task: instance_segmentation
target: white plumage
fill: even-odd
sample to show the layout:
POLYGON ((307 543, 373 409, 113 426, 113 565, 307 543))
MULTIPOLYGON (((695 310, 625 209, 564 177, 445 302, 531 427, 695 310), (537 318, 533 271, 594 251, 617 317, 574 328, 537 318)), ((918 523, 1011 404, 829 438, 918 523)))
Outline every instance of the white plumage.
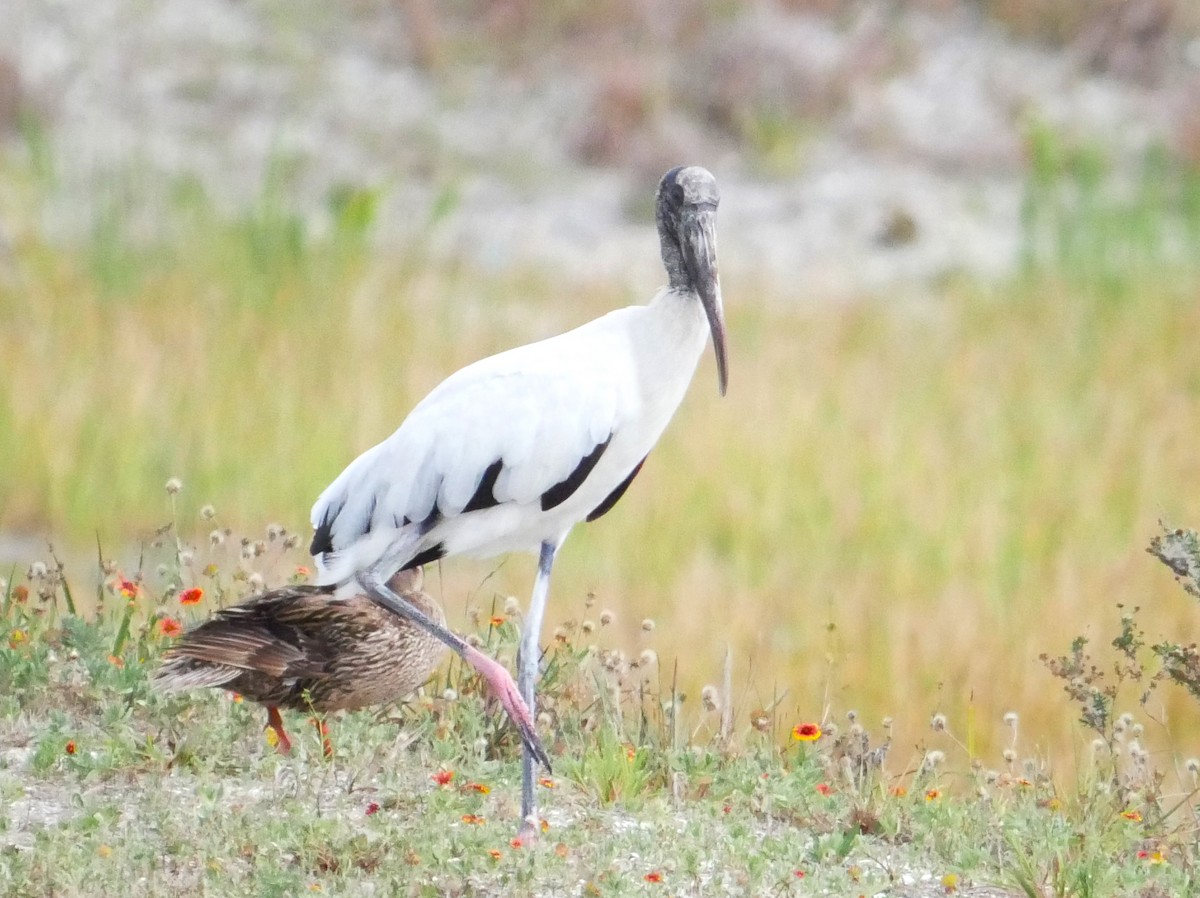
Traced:
POLYGON ((419 403, 392 435, 357 458, 320 496, 312 509, 313 545, 323 584, 336 584, 339 596, 363 593, 438 636, 483 673, 518 727, 525 742, 522 810, 527 822, 533 812, 532 759, 549 764, 533 729, 537 644, 554 557, 573 525, 605 514, 622 495, 683 399, 710 331, 713 337, 722 394, 726 379, 724 323, 716 259, 714 221, 718 198, 715 180, 701 167, 678 168, 666 173, 658 187, 656 212, 663 260, 670 282, 646 305, 616 310, 566 333, 480 360, 451 375, 419 403), (539 572, 526 617, 520 655, 522 703, 507 671, 392 593, 385 584, 396 571, 450 555, 490 556, 517 550, 540 550, 539 572))

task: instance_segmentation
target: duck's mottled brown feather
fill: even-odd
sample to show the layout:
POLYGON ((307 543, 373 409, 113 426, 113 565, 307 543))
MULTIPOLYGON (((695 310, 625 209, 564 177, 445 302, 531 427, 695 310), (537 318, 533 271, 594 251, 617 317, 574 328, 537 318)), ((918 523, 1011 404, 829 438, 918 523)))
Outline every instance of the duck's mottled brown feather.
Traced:
MULTIPOLYGON (((157 687, 170 691, 215 685, 236 691, 255 701, 274 706, 325 711, 359 708, 402 698, 424 682, 437 665, 446 647, 428 633, 382 608, 363 595, 336 601, 330 588, 300 585, 278 589, 215 613, 214 617, 185 634, 165 655, 164 663, 154 675, 157 687)), ((420 570, 398 573, 391 586, 437 622, 445 622, 441 607, 420 588, 420 570)))

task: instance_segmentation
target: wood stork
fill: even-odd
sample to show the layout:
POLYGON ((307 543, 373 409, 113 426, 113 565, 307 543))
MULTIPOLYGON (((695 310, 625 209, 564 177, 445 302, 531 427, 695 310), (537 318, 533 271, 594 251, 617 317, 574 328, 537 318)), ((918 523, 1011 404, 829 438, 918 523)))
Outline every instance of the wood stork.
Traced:
POLYGON ((618 309, 568 332, 480 360, 451 375, 418 404, 390 437, 357 457, 319 497, 311 512, 315 532, 311 547, 321 572, 320 583, 336 585, 340 596, 361 592, 439 637, 483 676, 517 727, 523 740, 522 818, 525 829, 536 826, 532 762, 550 763, 535 733, 535 680, 539 658, 538 642, 554 559, 573 525, 605 515, 626 491, 682 400, 711 332, 722 396, 727 384, 726 337, 716 257, 715 218, 719 197, 715 179, 706 169, 677 166, 662 177, 656 193, 656 220, 668 282, 647 305, 618 309), (530 549, 539 553, 538 570, 519 647, 519 691, 505 668, 426 616, 386 586, 394 572, 460 553, 480 557, 530 549))

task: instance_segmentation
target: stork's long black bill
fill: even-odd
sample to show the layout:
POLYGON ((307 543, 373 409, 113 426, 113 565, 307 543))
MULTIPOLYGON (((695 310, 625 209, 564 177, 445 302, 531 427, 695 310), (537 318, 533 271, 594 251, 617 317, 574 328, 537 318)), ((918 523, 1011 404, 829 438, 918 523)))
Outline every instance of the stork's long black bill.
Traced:
POLYGON ((716 256, 715 219, 715 206, 684 214, 680 229, 680 243, 686 271, 692 286, 702 302, 709 324, 712 337, 718 373, 720 394, 725 396, 727 388, 727 365, 726 332, 716 256))

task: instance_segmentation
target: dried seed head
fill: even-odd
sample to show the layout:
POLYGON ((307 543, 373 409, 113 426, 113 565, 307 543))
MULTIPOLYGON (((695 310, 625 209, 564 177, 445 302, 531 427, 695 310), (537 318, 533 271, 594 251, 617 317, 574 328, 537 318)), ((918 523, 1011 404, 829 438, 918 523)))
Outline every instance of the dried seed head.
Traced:
POLYGON ((30 566, 28 570, 27 576, 30 580, 46 578, 48 571, 48 567, 44 562, 38 561, 34 561, 30 566))
POLYGON ((551 728, 553 724, 553 720, 552 715, 542 710, 537 716, 537 722, 539 727, 543 730, 547 730, 551 728))
POLYGON ((856 723, 859 715, 856 710, 851 709, 846 712, 847 719, 851 724, 856 723))
POLYGON ((932 729, 936 732, 941 732, 946 730, 947 721, 945 715, 941 713, 937 713, 932 716, 930 723, 932 729))
POLYGON ((849 731, 851 735, 857 738, 862 737, 865 733, 865 731, 861 724, 856 722, 851 724, 849 731))
POLYGON ((1200 774, 1200 759, 1194 758, 1189 758, 1185 763, 1186 769, 1194 775, 1200 774))
POLYGON ((259 572, 252 572, 247 579, 247 583, 252 590, 257 593, 262 591, 264 587, 264 578, 259 572))
POLYGON ((1132 734, 1135 739, 1141 738, 1144 732, 1144 726, 1140 723, 1135 723, 1131 729, 1132 734))
POLYGON ((245 542, 242 543, 240 551, 241 558, 244 560, 251 560, 255 555, 254 549, 252 544, 245 542))
POLYGON ((983 761, 979 758, 974 758, 971 762, 971 767, 974 772, 978 773, 983 770, 983 761))
POLYGON ((117 566, 115 562, 111 560, 104 560, 101 564, 102 573, 106 576, 111 576, 117 572, 117 566))
POLYGON ((199 511, 200 518, 205 521, 210 521, 214 519, 216 514, 214 506, 211 504, 204 504, 199 511))
POLYGON ((758 710, 751 714, 750 722, 752 727, 759 732, 765 732, 769 731, 771 723, 770 717, 764 710, 758 710))
POLYGON ((159 564, 156 568, 157 575, 160 579, 164 578, 168 575, 169 571, 167 564, 159 564))
POLYGON ((448 687, 443 690, 442 698, 447 702, 453 702, 457 700, 458 696, 457 692, 452 688, 448 687))
POLYGON ((651 649, 647 649, 642 651, 639 657, 638 663, 640 667, 652 667, 656 665, 658 660, 656 652, 651 649))
POLYGON ((255 557, 258 557, 266 553, 267 547, 265 542, 260 540, 253 543, 253 552, 255 557))
POLYGON ((984 777, 987 784, 995 784, 999 779, 1000 775, 998 771, 992 770, 988 770, 984 777))
POLYGON ((892 716, 885 716, 882 720, 882 726, 885 731, 890 731, 893 727, 894 722, 892 716))
POLYGON ((1098 753, 1107 749, 1108 745, 1104 739, 1098 737, 1093 739, 1091 744, 1093 752, 1098 753))
POLYGON ((589 592, 586 596, 585 601, 585 607, 590 608, 594 606, 596 602, 596 597, 594 593, 589 592))
POLYGON ((1123 727, 1129 727, 1134 723, 1132 713, 1126 712, 1119 716, 1117 723, 1123 727))
POLYGON ((655 622, 653 619, 647 618, 642 621, 641 625, 641 629, 645 632, 652 632, 655 628, 655 622))
POLYGON ((1018 715, 1015 711, 1006 712, 1003 717, 1004 723, 1011 728, 1016 729, 1018 722, 1018 715))
POLYGON ((823 727, 822 734, 823 737, 830 740, 835 739, 840 731, 838 726, 835 723, 831 722, 823 727))
POLYGON ((183 485, 182 481, 177 477, 171 477, 166 481, 165 488, 167 493, 171 495, 175 495, 182 491, 183 485))
POLYGON ((482 640, 476 633, 470 633, 465 637, 465 641, 474 648, 480 648, 484 645, 482 640))
POLYGON ((476 606, 473 605, 468 608, 466 613, 472 625, 476 627, 479 625, 481 617, 481 610, 476 606))
POLYGON ((301 543, 301 537, 297 534, 289 534, 284 541, 283 545, 286 550, 291 550, 297 548, 301 543))
POLYGON ((701 703, 705 711, 714 712, 718 710, 720 706, 718 689, 713 685, 709 684, 704 686, 701 692, 701 703))
POLYGON ((1006 762, 1010 764, 1014 763, 1017 757, 1017 753, 1013 748, 1008 748, 1003 751, 1003 757, 1006 762))
POLYGON ((581 632, 585 635, 590 635, 595 631, 596 627, 595 623, 590 620, 584 620, 581 625, 581 632))
POLYGON ((267 525, 266 532, 268 541, 275 541, 281 537, 286 535, 286 529, 281 525, 277 523, 271 523, 267 525))
POLYGON ((503 607, 503 613, 509 617, 514 617, 520 615, 521 611, 520 603, 516 597, 510 596, 505 599, 503 607))
POLYGON ((209 537, 211 544, 215 546, 223 543, 225 539, 224 533, 219 529, 215 529, 210 532, 209 537))
POLYGON ((563 643, 568 641, 569 632, 564 626, 559 626, 555 628, 553 635, 555 641, 563 643))
POLYGON ((180 549, 178 555, 178 560, 181 565, 190 565, 194 559, 194 551, 189 547, 180 549))
POLYGON ((614 621, 615 617, 614 613, 610 610, 603 610, 599 617, 600 626, 608 626, 614 621))
POLYGON ((923 765, 926 769, 931 770, 935 769, 944 762, 945 758, 944 752, 937 750, 931 750, 926 753, 923 765))

